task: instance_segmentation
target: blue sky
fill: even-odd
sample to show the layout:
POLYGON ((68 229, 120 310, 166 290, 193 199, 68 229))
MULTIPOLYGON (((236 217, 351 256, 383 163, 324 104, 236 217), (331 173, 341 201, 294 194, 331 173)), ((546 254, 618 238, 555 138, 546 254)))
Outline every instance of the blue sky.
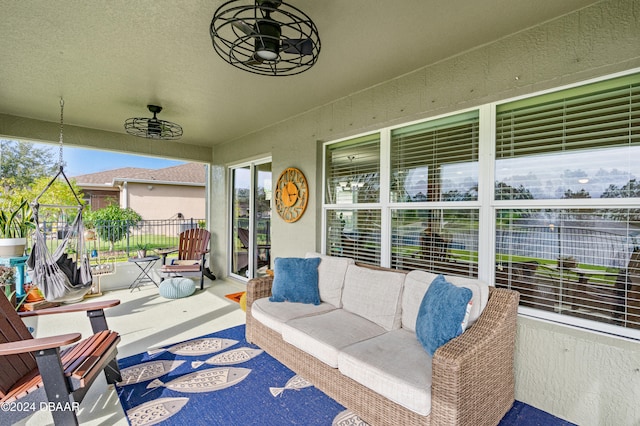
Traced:
MULTIPOLYGON (((167 160, 160 158, 117 153, 105 151, 64 146, 63 151, 63 160, 65 163, 65 174, 70 177, 87 174, 124 167, 136 167, 154 169, 169 167, 185 163, 183 161, 167 160)), ((57 164, 59 153, 58 145, 34 143, 36 147, 49 149, 54 160, 57 164)))

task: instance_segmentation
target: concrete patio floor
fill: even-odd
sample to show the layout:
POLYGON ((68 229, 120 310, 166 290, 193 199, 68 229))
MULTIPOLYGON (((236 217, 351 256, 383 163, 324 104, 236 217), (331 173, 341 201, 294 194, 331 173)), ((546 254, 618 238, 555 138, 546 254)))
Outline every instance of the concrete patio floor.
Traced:
MULTIPOLYGON (((118 353, 119 359, 143 352, 152 348, 193 338, 245 323, 245 315, 238 304, 224 297, 225 295, 245 290, 245 284, 228 280, 220 280, 210 281, 205 278, 205 289, 183 299, 170 300, 159 296, 157 287, 152 284, 147 284, 136 290, 123 289, 106 291, 102 296, 90 298, 85 301, 119 299, 121 304, 106 311, 107 320, 110 328, 119 332, 121 336, 118 353)), ((81 404, 78 419, 82 425, 99 426, 128 425, 127 421, 113 386, 108 386, 102 374, 94 383, 81 404)), ((72 332, 81 332, 84 337, 91 334, 89 320, 84 312, 67 314, 37 317, 24 319, 26 324, 35 328, 35 337, 41 337, 72 332)), ((38 412, 18 423, 18 425, 40 426, 54 424, 49 412, 38 412)))

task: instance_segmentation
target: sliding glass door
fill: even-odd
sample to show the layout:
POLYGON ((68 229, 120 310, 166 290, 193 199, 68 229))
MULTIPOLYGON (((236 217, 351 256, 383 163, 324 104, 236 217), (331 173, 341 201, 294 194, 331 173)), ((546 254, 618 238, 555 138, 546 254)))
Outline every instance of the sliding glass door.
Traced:
POLYGON ((271 160, 265 160, 241 165, 231 168, 231 217, 230 254, 230 275, 240 278, 246 279, 265 275, 267 269, 271 268, 270 243, 271 197, 272 193, 271 184, 271 160))

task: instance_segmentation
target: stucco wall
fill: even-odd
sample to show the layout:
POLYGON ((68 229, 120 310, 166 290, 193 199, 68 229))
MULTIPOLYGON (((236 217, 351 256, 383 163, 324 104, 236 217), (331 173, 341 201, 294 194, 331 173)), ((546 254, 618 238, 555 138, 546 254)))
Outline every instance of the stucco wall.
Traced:
POLYGON ((196 187, 172 185, 140 183, 133 183, 129 182, 127 185, 127 207, 131 208, 141 215, 146 220, 155 220, 176 218, 178 213, 181 213, 185 219, 205 219, 205 186, 196 187), (172 200, 168 204, 167 200, 172 200))
MULTIPOLYGON (((224 182, 225 166, 254 156, 271 155, 273 160, 272 170, 276 177, 285 167, 298 167, 305 173, 315 197, 310 198, 308 210, 299 222, 288 224, 275 216, 272 225, 272 256, 297 256, 320 248, 320 188, 322 175, 319 145, 324 142, 398 124, 441 114, 640 67, 640 0, 612 0, 604 1, 575 13, 519 33, 360 92, 345 97, 238 140, 216 147, 214 157, 212 201, 213 248, 216 271, 226 274, 225 263, 227 218, 227 204, 218 201, 229 199, 224 182)), ((640 425, 640 342, 625 341, 535 320, 520 318, 518 328, 516 390, 518 399, 581 425, 615 424, 640 425)))
POLYGON ((640 343, 571 327, 560 325, 520 316, 518 322, 515 363, 516 379, 516 399, 523 401, 581 425, 640 425, 640 343))

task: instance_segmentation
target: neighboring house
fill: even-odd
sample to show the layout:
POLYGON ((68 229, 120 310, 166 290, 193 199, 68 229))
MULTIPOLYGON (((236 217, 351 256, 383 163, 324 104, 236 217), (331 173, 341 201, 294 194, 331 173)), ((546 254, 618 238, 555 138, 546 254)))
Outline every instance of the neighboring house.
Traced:
POLYGON ((138 213, 146 220, 180 218, 188 218, 203 219, 206 214, 205 190, 206 164, 188 163, 181 165, 161 169, 123 168, 73 177, 83 192, 85 199, 93 211, 102 208, 117 201, 122 208, 129 207, 138 213))

